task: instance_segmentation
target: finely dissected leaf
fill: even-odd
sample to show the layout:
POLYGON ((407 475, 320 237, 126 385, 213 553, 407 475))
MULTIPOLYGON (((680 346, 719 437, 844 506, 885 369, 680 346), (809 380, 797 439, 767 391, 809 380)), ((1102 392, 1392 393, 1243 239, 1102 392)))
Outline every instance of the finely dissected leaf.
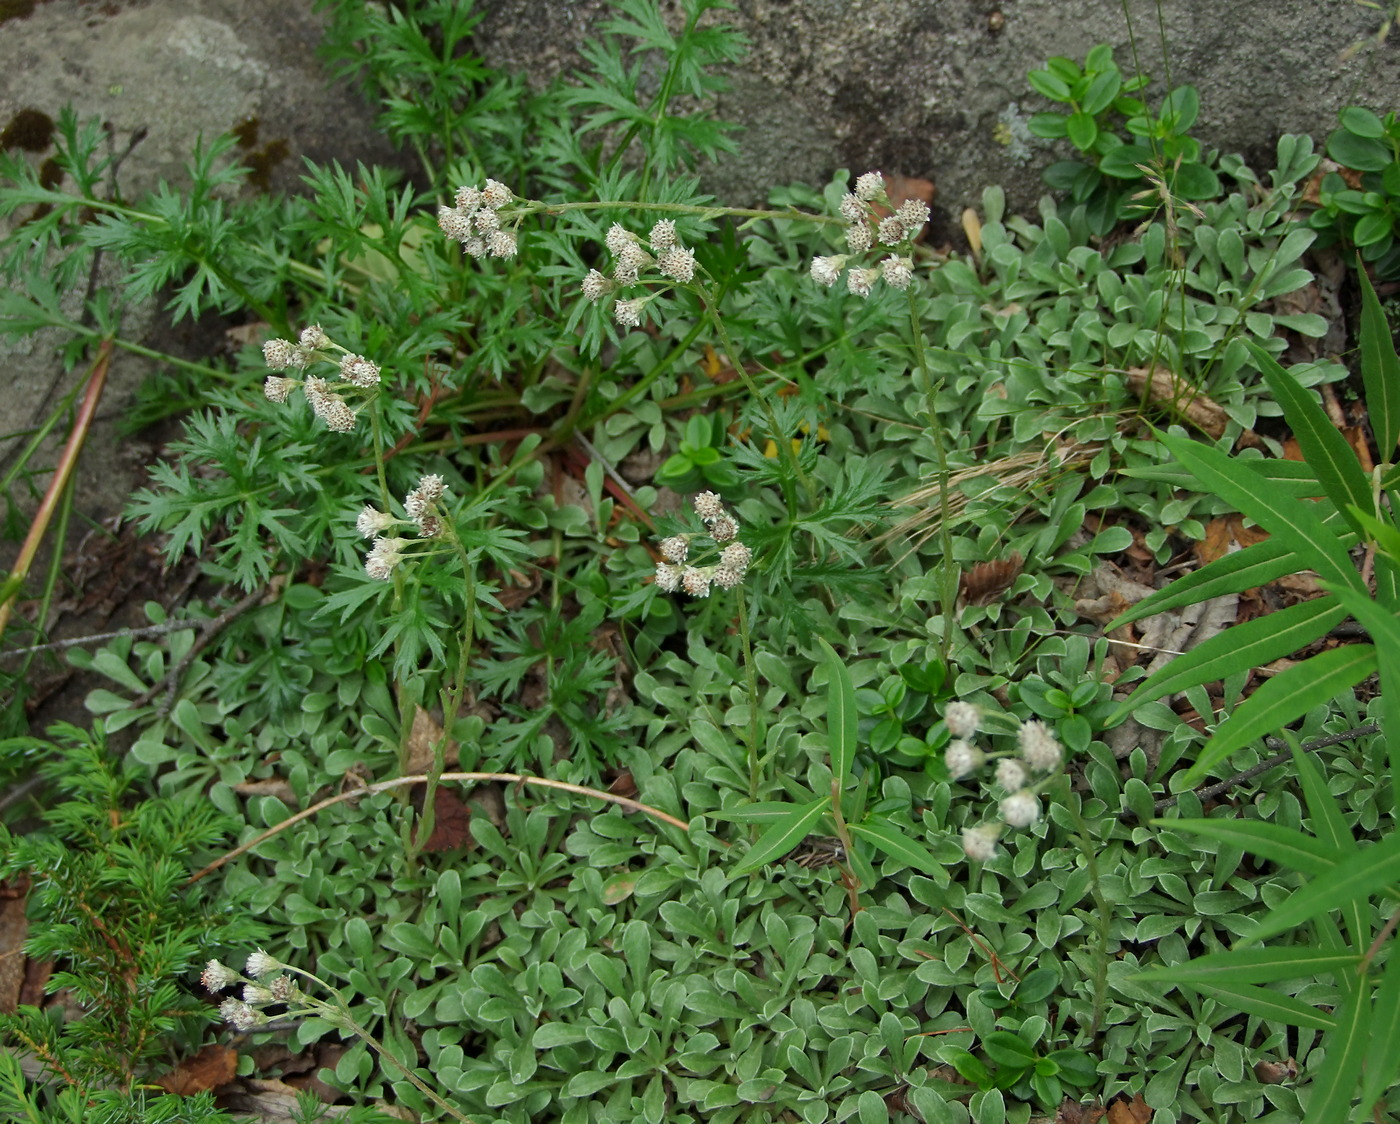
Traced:
POLYGON ((1326 495, 1359 533, 1361 529, 1348 509, 1353 506, 1369 513, 1375 510, 1371 490, 1355 451, 1305 389, 1271 355, 1251 341, 1247 346, 1280 405, 1308 464, 1314 471, 1326 495))
POLYGON ((1304 1124, 1339 1124, 1352 1118, 1351 1101, 1366 1054, 1370 1018, 1372 1014, 1371 986, 1363 981, 1362 986, 1353 989, 1334 1013, 1336 1030, 1328 1036, 1326 1058, 1314 1076, 1304 1124))
POLYGON ((1336 909, 1352 899, 1366 899, 1379 893, 1400 880, 1400 833, 1389 835, 1375 846, 1362 849, 1350 857, 1338 862, 1325 878, 1315 878, 1266 915, 1248 939, 1261 940, 1296 927, 1315 915, 1336 909))
POLYGON ((1328 702, 1376 670, 1376 651, 1371 645, 1357 644, 1327 651, 1286 669, 1263 684, 1224 721, 1203 748, 1197 762, 1185 773, 1184 784, 1197 784, 1210 769, 1241 747, 1297 719, 1313 707, 1328 702))
POLYGON ((1238 463, 1216 448, 1199 444, 1177 435, 1163 434, 1161 439, 1178 459, 1207 487, 1296 551, 1305 565, 1315 570, 1323 579, 1360 590, 1364 589, 1361 579, 1336 537, 1324 527, 1320 513, 1307 503, 1275 492, 1252 474, 1241 472, 1238 463))
POLYGON ((1365 1113, 1381 1094, 1395 1085, 1400 1068, 1400 958, 1392 954, 1386 963, 1379 988, 1372 1006, 1371 1019, 1368 1029, 1370 1040, 1365 1059, 1365 1077, 1361 1107, 1365 1113))
POLYGON ((849 671, 840 656, 825 639, 818 638, 824 653, 828 677, 828 697, 827 722, 832 774, 838 788, 844 790, 855 754, 858 717, 854 689, 849 671))
POLYGON ((1152 822, 1166 829, 1211 837, 1281 865, 1311 876, 1326 874, 1341 860, 1342 855, 1323 841, 1283 825, 1253 820, 1221 819, 1188 820, 1159 819, 1152 822))
POLYGON ((831 803, 830 794, 818 798, 805 805, 795 806, 789 815, 771 825, 755 843, 743 860, 735 870, 736 875, 747 874, 789 851, 811 832, 815 825, 828 810, 831 803))
POLYGON ((1140 705, 1198 684, 1210 682, 1261 666, 1298 650, 1329 631, 1346 616, 1346 609, 1332 598, 1317 598, 1230 628, 1175 659, 1141 683, 1107 720, 1109 725, 1115 725, 1140 705))
POLYGON ((1186 982, 1181 985, 1224 1001, 1229 1008, 1293 1026, 1306 1027, 1322 1030, 1332 1030, 1337 1024, 1336 1019, 1318 1008, 1286 994, 1260 986, 1222 982, 1208 983, 1186 982))
POLYGON ((905 832, 885 821, 872 820, 848 826, 853 834, 866 839, 879 849, 911 867, 936 876, 946 869, 946 865, 939 862, 928 849, 913 839, 905 832))
POLYGON ((1341 953, 1323 948, 1292 947, 1245 949, 1205 955, 1175 966, 1147 970, 1132 977, 1137 982, 1151 981, 1212 984, 1219 982, 1247 984, 1258 984, 1311 977, 1339 971, 1353 971, 1360 962, 1360 953, 1341 953))
POLYGON ((1358 337, 1361 356, 1361 370, 1366 393, 1367 409, 1382 461, 1390 462, 1400 439, 1400 361, 1381 305, 1364 269, 1358 271, 1362 297, 1362 304, 1358 337))

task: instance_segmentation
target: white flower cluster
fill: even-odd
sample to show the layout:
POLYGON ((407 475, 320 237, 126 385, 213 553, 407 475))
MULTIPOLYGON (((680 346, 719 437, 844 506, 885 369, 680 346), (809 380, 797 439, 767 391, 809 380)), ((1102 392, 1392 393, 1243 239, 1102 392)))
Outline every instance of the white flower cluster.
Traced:
POLYGON ((274 370, 304 372, 313 362, 324 361, 338 364, 339 376, 336 380, 313 376, 304 379, 275 375, 267 376, 264 385, 264 396, 274 403, 285 404, 296 388, 301 387, 315 414, 334 432, 351 432, 356 426, 356 413, 345 400, 344 393, 371 392, 380 386, 380 367, 370 360, 334 343, 318 324, 301 331, 297 343, 274 337, 263 344, 264 361, 274 370))
POLYGON ((392 534, 395 529, 412 525, 419 541, 441 537, 445 529, 442 513, 441 501, 445 491, 445 482, 440 475, 431 474, 421 477, 416 487, 404 499, 405 519, 399 519, 368 504, 359 512, 355 526, 363 537, 374 539, 365 561, 366 574, 377 580, 388 580, 397 565, 406 557, 414 557, 404 551, 415 541, 392 534))
POLYGON ((811 278, 828 288, 837 282, 851 258, 866 254, 878 242, 885 246, 898 248, 905 252, 889 254, 873 268, 852 267, 847 274, 847 288, 856 295, 866 299, 880 279, 895 288, 906 289, 913 277, 913 261, 908 251, 913 239, 928 220, 930 213, 929 206, 919 199, 908 199, 896 210, 881 217, 876 208, 877 203, 887 211, 889 202, 883 176, 878 172, 869 172, 858 177, 854 191, 844 196, 839 207, 840 214, 847 224, 844 232, 849 254, 814 257, 810 269, 811 278))
POLYGON ((440 206, 438 213, 438 224, 443 233, 461 243, 465 252, 474 257, 511 258, 517 253, 517 239, 514 230, 503 228, 501 210, 515 199, 511 190, 502 183, 488 178, 482 188, 463 186, 456 191, 453 207, 440 206))
MULTIPOLYGON (((637 284, 643 280, 643 271, 653 270, 672 283, 687 284, 693 279, 696 266, 694 251, 684 246, 678 238, 674 220, 661 220, 654 224, 645 244, 640 236, 614 222, 604 240, 615 261, 611 279, 596 269, 590 269, 581 286, 582 294, 594 304, 604 296, 637 284)), ((614 318, 622 327, 638 327, 642 309, 658 293, 650 293, 642 297, 614 301, 614 318)))
POLYGON ((998 758, 994 781, 1006 794, 999 802, 1001 822, 981 824, 963 831, 963 848, 969 858, 985 861, 995 856, 997 842, 1006 827, 1017 828, 1029 827, 1040 818, 1039 792, 1063 763, 1063 749, 1052 731, 1040 720, 1030 720, 1022 723, 1017 736, 1018 748, 1015 754, 987 754, 972 743, 980 721, 980 712, 976 706, 961 701, 951 703, 943 716, 951 738, 945 752, 945 760, 951 779, 960 780, 973 774, 992 756, 998 758))
POLYGON ((302 1005, 308 1001, 292 978, 284 973, 285 965, 260 950, 248 956, 244 975, 216 960, 209 960, 201 976, 202 985, 210 992, 216 994, 235 984, 242 983, 241 998, 225 998, 219 1006, 220 1015, 236 1029, 245 1032, 268 1023, 271 1018, 260 1008, 273 1004, 302 1005))
POLYGON ((656 564, 655 584, 666 593, 682 590, 694 597, 708 597, 713 586, 730 590, 741 583, 752 561, 752 553, 749 547, 737 540, 738 521, 728 512, 717 494, 708 491, 700 494, 694 500, 694 510, 705 526, 708 536, 719 549, 716 563, 698 566, 688 562, 691 541, 701 536, 697 534, 680 534, 663 539, 658 546, 663 559, 656 564))

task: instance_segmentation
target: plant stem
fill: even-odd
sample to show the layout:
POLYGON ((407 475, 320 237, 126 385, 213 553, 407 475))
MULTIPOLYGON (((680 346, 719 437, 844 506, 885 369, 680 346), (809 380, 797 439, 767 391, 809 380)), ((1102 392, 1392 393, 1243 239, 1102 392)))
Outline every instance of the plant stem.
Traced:
POLYGON ((957 625, 958 570, 953 551, 950 504, 950 472, 946 446, 936 403, 937 395, 942 386, 942 379, 934 382, 929 372, 914 287, 910 286, 908 292, 911 338, 916 362, 925 391, 929 421, 928 430, 933 442, 937 464, 937 484, 939 507, 939 532, 942 568, 940 594, 943 619, 940 640, 940 658, 946 668, 949 664, 953 635, 957 625))
POLYGON ((749 721, 747 733, 747 740, 750 792, 751 799, 757 801, 759 797, 760 767, 758 729, 758 713, 759 703, 754 662, 744 589, 741 585, 736 591, 738 604, 740 636, 743 650, 749 706, 749 721))

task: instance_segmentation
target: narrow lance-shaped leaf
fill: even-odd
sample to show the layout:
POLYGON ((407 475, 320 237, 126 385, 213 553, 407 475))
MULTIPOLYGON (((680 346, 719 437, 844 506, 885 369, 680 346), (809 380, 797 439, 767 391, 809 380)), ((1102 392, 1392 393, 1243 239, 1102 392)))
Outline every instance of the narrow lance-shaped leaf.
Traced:
POLYGON ((1362 296, 1362 304, 1358 337, 1361 356, 1361 371, 1365 388, 1367 409, 1382 461, 1391 463, 1400 437, 1400 362, 1382 307, 1363 267, 1358 272, 1362 296))
POLYGON ((1386 963, 1380 986, 1374 1000, 1372 1021, 1368 1029, 1370 1040, 1365 1060, 1365 1078, 1362 1097, 1362 1111, 1366 1112, 1385 1091, 1395 1086, 1400 1069, 1400 957, 1392 953, 1386 963))
POLYGON ((1343 855, 1325 842, 1295 829, 1271 822, 1224 818, 1199 820, 1155 819, 1154 825, 1170 831, 1179 831, 1213 838, 1293 870, 1312 876, 1327 874, 1341 859, 1343 855))
POLYGON ((1325 528, 1319 515, 1308 503, 1272 491, 1253 474, 1240 472, 1238 464, 1218 449, 1172 434, 1163 434, 1161 438, 1173 454, 1189 468, 1205 486, 1297 551, 1303 562, 1326 580, 1362 589, 1361 579, 1335 535, 1325 528))
POLYGON ((1311 1093, 1303 1124, 1339 1124, 1352 1119, 1351 1102, 1365 1056, 1372 1012, 1371 985, 1363 981, 1361 986, 1354 988, 1335 1011, 1336 1029, 1328 1036, 1326 1055, 1321 1067, 1313 1076, 1311 1093))
MULTIPOLYGON (((1311 757, 1303 751, 1295 733, 1285 730, 1282 735, 1288 743, 1305 797, 1313 831, 1319 841, 1333 849, 1339 859, 1355 853, 1357 846, 1337 798, 1329 790, 1320 769, 1311 757)), ((1369 932, 1369 918, 1365 903, 1352 902, 1343 911, 1353 945, 1361 947, 1369 932)))
POLYGON ((787 853, 809 834, 820 819, 830 809, 831 797, 827 795, 818 798, 805 805, 794 806, 789 815, 771 825, 758 839, 735 871, 736 875, 746 874, 787 853))
POLYGON ((857 714, 854 688, 849 671, 841 657, 825 639, 818 638, 823 650, 828 677, 828 695, 827 722, 832 774, 839 790, 844 790, 854 757, 857 737, 857 714))
POLYGON ((1278 991, 1256 985, 1221 983, 1185 983, 1181 985, 1224 1001, 1230 1009, 1295 1026, 1331 1031, 1336 1025, 1335 1018, 1312 1005, 1278 991))
POLYGON ((1134 982, 1219 983, 1260 984, 1295 979, 1304 979, 1339 971, 1353 971, 1360 962, 1360 953, 1308 947, 1252 948, 1204 955, 1171 967, 1151 969, 1133 976, 1134 982))
POLYGON ((1247 939, 1262 940, 1297 927, 1314 916, 1339 908, 1353 899, 1364 900, 1379 893, 1400 880, 1400 834, 1391 834, 1374 846, 1365 848, 1337 864, 1325 878, 1313 879, 1265 915, 1247 939))
POLYGON ((884 852, 913 868, 935 876, 946 870, 945 864, 939 862, 930 851, 904 831, 883 820, 876 819, 848 826, 854 835, 865 839, 884 852))
POLYGON ((1314 471, 1326 495, 1359 534, 1361 529, 1349 509, 1353 506, 1369 513, 1375 510, 1371 490, 1355 451, 1307 391, 1272 356, 1252 342, 1247 345, 1264 378, 1281 406, 1307 463, 1314 471))
POLYGON ((1140 705, 1198 684, 1210 682, 1267 664, 1273 660, 1297 651, 1326 633, 1346 615, 1346 611, 1334 598, 1316 598, 1232 627, 1173 660, 1138 686, 1107 720, 1109 726, 1115 725, 1140 705))
POLYGON ((1265 682, 1224 721, 1203 748, 1198 759, 1182 780, 1185 785, 1194 786, 1216 765, 1238 749, 1297 719, 1313 707, 1328 702, 1372 673, 1376 667, 1376 653, 1372 645, 1356 644, 1324 652, 1289 668, 1265 682))
MULTIPOLYGON (((1305 567, 1293 547, 1277 539, 1269 539, 1224 556, 1185 576, 1149 596, 1110 623, 1109 630, 1148 616, 1186 605, 1199 603, 1224 594, 1236 593, 1263 585, 1283 575, 1294 573, 1305 567)), ((1341 515, 1333 513, 1336 523, 1341 524, 1341 515)))
POLYGON ((1381 688, 1382 731, 1386 736, 1390 766, 1391 806, 1400 810, 1400 792, 1396 788, 1397 769, 1400 765, 1400 725, 1394 718, 1396 708, 1400 706, 1400 619, 1391 611, 1353 590, 1339 588, 1334 591, 1345 606, 1376 642, 1378 652, 1381 688))

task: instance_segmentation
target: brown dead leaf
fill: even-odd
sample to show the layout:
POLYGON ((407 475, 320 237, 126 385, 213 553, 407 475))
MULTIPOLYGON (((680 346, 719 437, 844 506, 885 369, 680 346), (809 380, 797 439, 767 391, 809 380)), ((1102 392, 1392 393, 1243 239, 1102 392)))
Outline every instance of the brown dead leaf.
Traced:
POLYGON ((961 217, 961 225, 969 244, 970 249, 974 256, 980 258, 982 248, 981 223, 976 211, 972 208, 964 208, 961 217))
POLYGON ((1105 1114, 1105 1109, 1096 1100, 1084 1105, 1066 1095, 1057 1109, 1053 1120, 1055 1124, 1096 1124, 1105 1114))
POLYGON ((258 345, 272 332, 271 326, 266 322, 258 321, 234 326, 225 330, 225 336, 234 347, 240 347, 258 345))
POLYGON ((1197 388, 1164 367, 1154 365, 1150 379, 1146 368, 1129 368, 1127 372, 1127 385, 1135 393, 1141 395, 1145 388, 1150 401, 1171 406, 1186 421, 1195 426, 1208 436, 1217 439, 1223 435, 1228 419, 1226 411, 1197 388))
MULTIPOLYGON (((416 707, 408 741, 408 758, 407 767, 409 775, 428 772, 434 762, 434 747, 443 735, 443 728, 423 707, 416 707)), ((445 748, 444 761, 445 765, 456 765, 459 760, 459 746, 450 740, 445 748)))
POLYGON ((1296 1080, 1298 1073, 1298 1067, 1294 1057, 1289 1057, 1286 1061, 1282 1062, 1267 1059, 1257 1062, 1253 1068, 1256 1078, 1263 1084, 1281 1084, 1285 1082, 1296 1080))
POLYGON ((1310 572, 1303 572, 1295 574, 1281 576, 1270 584, 1282 590, 1299 596, 1303 598, 1317 597, 1321 592, 1316 575, 1310 572))
POLYGON ((156 1079, 154 1083, 170 1093, 182 1096, 188 1096, 217 1089, 231 1082, 236 1076, 238 1056, 237 1052, 226 1046, 216 1043, 206 1046, 193 1056, 183 1061, 171 1072, 156 1079))
POLYGON ((28 922, 26 914, 26 892, 29 884, 27 876, 22 875, 14 880, 0 884, 0 1013, 13 1014, 20 1002, 27 960, 22 948, 28 933, 28 922))
POLYGON ((1258 527, 1246 526, 1242 517, 1237 514, 1213 518, 1207 526, 1205 538, 1194 545, 1193 549, 1199 562, 1204 565, 1214 561, 1228 553, 1231 543, 1237 544, 1241 549, 1268 539, 1268 534, 1258 527))
POLYGON ((1145 1102, 1140 1094, 1135 1094, 1130 1101, 1121 1095, 1110 1102, 1107 1111, 1108 1124, 1148 1124, 1153 1114, 1152 1110, 1145 1102))
POLYGON ((422 849, 434 853, 451 850, 471 840, 469 826, 471 811, 451 789, 440 786, 435 790, 433 830, 422 849))
POLYGON ((1364 429, 1360 426, 1349 425, 1342 427, 1342 433, 1356 453, 1365 473, 1370 474, 1375 468, 1370 448, 1364 429))
POLYGON ((960 577, 960 593, 968 604, 986 604, 1010 588, 1022 571, 1023 559, 1019 553, 1014 552, 1006 558, 978 563, 960 577))
POLYGON ((1305 461, 1305 457, 1296 439, 1290 436, 1283 441, 1283 459, 1299 462, 1305 461))
POLYGON ((638 788, 630 770, 621 770, 608 786, 607 790, 610 794, 630 799, 636 797, 638 793, 638 788))

